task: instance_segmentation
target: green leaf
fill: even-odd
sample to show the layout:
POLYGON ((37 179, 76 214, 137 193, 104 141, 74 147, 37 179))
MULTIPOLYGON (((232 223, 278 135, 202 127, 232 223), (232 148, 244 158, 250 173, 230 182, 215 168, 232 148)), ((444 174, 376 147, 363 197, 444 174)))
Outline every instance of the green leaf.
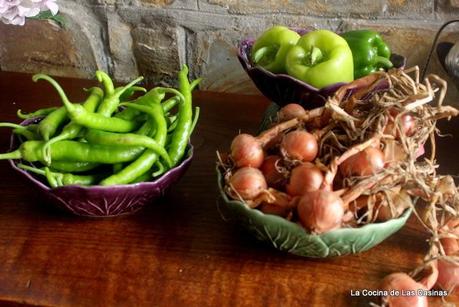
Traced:
POLYGON ((58 24, 61 28, 64 28, 65 26, 65 18, 61 15, 60 14, 52 15, 51 11, 42 11, 37 15, 33 17, 29 17, 32 19, 45 20, 52 20, 58 24))

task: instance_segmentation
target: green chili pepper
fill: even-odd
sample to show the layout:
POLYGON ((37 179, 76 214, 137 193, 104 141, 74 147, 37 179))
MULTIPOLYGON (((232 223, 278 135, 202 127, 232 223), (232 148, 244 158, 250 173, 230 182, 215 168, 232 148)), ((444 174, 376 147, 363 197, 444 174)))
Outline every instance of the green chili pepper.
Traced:
POLYGON ((56 188, 62 185, 62 183, 59 183, 56 176, 50 171, 48 167, 45 167, 44 170, 44 175, 46 178, 51 188, 56 188))
MULTIPOLYGON (((112 118, 101 112, 101 114, 89 112, 81 105, 71 103, 68 99, 65 93, 58 83, 55 80, 48 76, 43 74, 38 74, 33 76, 33 80, 35 81, 43 79, 49 82, 57 91, 72 121, 73 121, 77 124, 88 128, 97 129, 114 132, 130 132, 134 130, 138 127, 138 123, 133 121, 127 121, 120 118, 112 118)), ((115 97, 117 94, 115 90, 115 97)), ((48 117, 52 115, 48 115, 48 117)))
MULTIPOLYGON (((57 136, 47 141, 43 147, 45 161, 48 166, 51 162, 51 156, 49 148, 54 143, 63 140, 72 139, 77 137, 83 128, 84 127, 73 121, 64 127, 61 133, 57 136)), ((89 90, 90 91, 90 95, 83 104, 83 108, 88 112, 94 112, 102 98, 104 93, 100 88, 94 87, 89 90)))
POLYGON ((49 114, 57 109, 57 107, 49 107, 51 108, 46 108, 40 109, 30 113, 22 113, 21 109, 20 108, 17 112, 17 117, 21 119, 28 119, 38 117, 45 116, 49 114))
MULTIPOLYGON (((131 120, 137 116, 141 112, 133 108, 127 108, 122 111, 114 115, 116 117, 122 118, 127 120, 131 120)), ((164 113, 166 113, 173 109, 180 101, 180 97, 175 95, 162 103, 164 113)), ((161 88, 154 88, 148 93, 141 97, 131 102, 143 105, 149 105, 150 100, 149 96, 152 95, 154 96, 158 94, 154 92, 161 88)), ((192 90, 198 85, 202 78, 198 78, 192 82, 190 86, 191 90, 192 90)), ((162 101, 164 97, 160 99, 162 101)))
POLYGON ((147 171, 148 172, 146 172, 135 179, 131 182, 131 184, 143 182, 145 182, 149 181, 152 177, 151 173, 147 171))
POLYGON ((101 165, 98 163, 91 162, 71 161, 53 161, 49 167, 53 170, 60 172, 70 173, 71 171, 72 173, 85 172, 91 170, 101 165))
POLYGON ((44 140, 48 140, 55 135, 56 132, 59 128, 67 119, 67 111, 65 107, 60 107, 46 116, 38 125, 38 131, 44 140))
POLYGON ((113 164, 112 168, 112 172, 115 173, 119 172, 120 171, 124 168, 124 164, 122 163, 115 163, 117 164, 113 164))
POLYGON ((8 123, 4 122, 6 123, 0 123, 0 129, 1 127, 14 128, 13 133, 24 136, 27 140, 34 140, 38 138, 38 136, 33 132, 28 129, 28 126, 24 126, 17 124, 12 123, 8 123))
POLYGON ((97 113, 101 115, 106 117, 110 117, 114 111, 115 112, 118 107, 120 100, 121 95, 128 90, 137 83, 144 79, 140 77, 132 81, 125 86, 121 88, 113 89, 113 83, 110 78, 106 73, 101 71, 97 71, 96 76, 100 83, 102 81, 106 90, 106 95, 104 98, 97 111, 97 113))
POLYGON ((147 121, 136 131, 135 130, 135 134, 142 135, 149 135, 153 133, 150 133, 154 127, 152 127, 151 122, 147 121))
POLYGON ((175 116, 172 116, 168 118, 167 117, 168 123, 168 133, 173 131, 176 128, 178 120, 177 122, 178 115, 177 117, 177 115, 173 115, 175 116))
POLYGON ((114 94, 115 90, 113 82, 109 75, 103 71, 98 70, 95 74, 98 81, 102 83, 104 85, 104 89, 106 96, 111 96, 114 94))
MULTIPOLYGON (((131 182, 141 175, 150 170, 153 165, 157 160, 158 156, 153 150, 146 150, 139 158, 127 166, 119 172, 101 181, 100 184, 103 185, 126 184, 131 182)), ((152 121, 156 127, 155 141, 161 146, 165 145, 167 134, 167 125, 160 102, 161 96, 157 90, 158 94, 156 98, 152 97, 151 105, 147 106, 134 104, 129 104, 129 107, 135 108, 150 115, 152 121)))
POLYGON ((389 47, 383 40, 379 33, 371 30, 354 30, 342 34, 342 36, 347 42, 352 51, 354 63, 354 78, 356 79, 365 76, 382 68, 387 69, 393 67, 393 65, 389 58, 390 58, 391 52, 389 47))
POLYGON ((263 33, 256 41, 251 50, 251 58, 253 63, 262 67, 274 73, 286 73, 286 56, 291 47, 295 45, 300 38, 299 34, 283 26, 274 26, 263 33))
MULTIPOLYGON (((144 150, 144 148, 140 147, 113 146, 92 144, 74 141, 65 140, 51 144, 51 154, 52 160, 61 161, 71 161, 94 162, 112 164, 122 162, 127 162, 137 158, 144 150)), ((43 150, 42 149, 45 143, 42 141, 27 141, 22 143, 18 149, 12 152, 0 154, 0 160, 5 159, 23 159, 29 162, 34 162, 39 161, 44 164, 43 150)))
POLYGON ((22 169, 39 175, 44 176, 48 179, 48 182, 52 188, 56 188, 56 187, 68 185, 91 185, 96 183, 104 176, 100 174, 88 175, 76 175, 69 173, 64 173, 54 172, 50 171, 48 167, 41 169, 33 167, 19 163, 17 166, 22 169))
POLYGON ((195 111, 194 116, 191 127, 190 132, 189 138, 190 137, 192 132, 193 132, 197 124, 197 122, 199 118, 200 113, 200 109, 199 107, 195 107, 195 111))
POLYGON ((335 83, 342 82, 349 82, 353 80, 354 73, 353 70, 353 60, 352 53, 346 41, 342 37, 335 33, 327 30, 316 30, 303 35, 298 41, 296 46, 292 47, 289 51, 286 58, 286 65, 288 74, 317 88, 322 88, 335 83))
MULTIPOLYGON (((166 92, 161 90, 159 89, 161 88, 154 88, 146 93, 146 94, 138 98, 132 102, 141 105, 150 105, 152 101, 161 101, 164 99, 166 92)), ((116 114, 115 117, 117 118, 121 118, 127 120, 132 120, 137 117, 141 113, 139 110, 132 108, 127 108, 122 111, 116 114)))
POLYGON ((178 163, 185 153, 186 148, 188 144, 189 139, 192 127, 192 100, 191 89, 190 84, 188 78, 188 67, 184 65, 178 76, 179 82, 179 89, 183 96, 184 96, 184 100, 179 104, 179 109, 178 114, 177 125, 173 132, 171 136, 171 141, 168 150, 168 152, 174 166, 178 163))
MULTIPOLYGON (((147 136, 134 134, 130 133, 121 134, 102 131, 93 129, 88 131, 85 136, 86 139, 89 143, 105 145, 133 146, 141 146, 149 149, 159 156, 164 159, 169 167, 171 167, 171 161, 167 152, 164 147, 159 144, 153 139, 147 136)), ((126 103, 123 105, 132 106, 132 103, 126 103)))
MULTIPOLYGON (((119 99, 120 101, 124 101, 131 97, 135 92, 141 92, 145 93, 147 92, 146 88, 138 86, 133 86, 128 89, 121 95, 119 99)), ((119 88, 115 89, 118 90, 122 89, 122 87, 121 87, 119 88)))
POLYGON ((158 168, 159 169, 154 172, 153 172, 152 176, 153 178, 158 177, 165 173, 168 169, 159 161, 156 161, 155 164, 158 168))

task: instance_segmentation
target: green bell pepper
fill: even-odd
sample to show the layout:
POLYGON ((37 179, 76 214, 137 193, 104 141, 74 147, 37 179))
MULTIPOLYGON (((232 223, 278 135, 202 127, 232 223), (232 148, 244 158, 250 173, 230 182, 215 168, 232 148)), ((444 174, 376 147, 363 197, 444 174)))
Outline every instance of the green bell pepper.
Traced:
POLYGON ((285 58, 287 53, 292 46, 296 44, 300 37, 298 33, 283 26, 273 26, 262 34, 256 41, 253 46, 251 52, 251 59, 254 64, 262 67, 274 73, 286 73, 285 64, 285 58))
POLYGON ((342 37, 335 33, 327 30, 316 30, 303 35, 298 41, 296 46, 292 47, 287 54, 286 62, 286 66, 288 74, 313 86, 319 89, 337 82, 348 82, 353 81, 353 62, 352 53, 347 43, 342 37))
POLYGON ((381 68, 388 69, 394 66, 389 59, 391 54, 391 52, 388 46, 377 32, 370 30, 354 30, 342 34, 342 36, 347 42, 353 53, 354 65, 354 78, 356 79, 362 77, 378 70, 381 68))

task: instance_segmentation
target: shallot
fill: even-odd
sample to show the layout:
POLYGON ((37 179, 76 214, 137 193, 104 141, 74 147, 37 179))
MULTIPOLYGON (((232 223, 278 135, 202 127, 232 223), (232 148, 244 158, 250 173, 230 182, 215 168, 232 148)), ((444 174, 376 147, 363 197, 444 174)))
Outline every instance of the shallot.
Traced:
POLYGON ((279 110, 278 115, 280 121, 285 121, 303 116, 306 112, 304 108, 300 105, 295 103, 291 103, 286 105, 279 110))
POLYGON ((316 157, 318 153, 318 143, 316 138, 314 135, 303 130, 296 130, 286 134, 283 139, 281 143, 281 151, 283 155, 290 159, 299 160, 304 162, 308 162, 313 161, 316 157))
POLYGON ((294 196, 299 196, 312 191, 318 190, 322 184, 324 177, 321 170, 312 163, 307 162, 296 167, 291 171, 289 182, 286 186, 286 190, 289 195, 294 196))
POLYGON ((427 296, 417 294, 419 290, 427 290, 424 285, 417 282, 406 273, 392 273, 384 278, 382 282, 381 289, 394 294, 386 296, 383 300, 390 307, 424 307, 428 306, 427 296))
POLYGON ((323 233, 340 227, 341 225, 344 214, 344 204, 342 199, 334 192, 323 190, 318 190, 310 192, 304 194, 299 198, 297 207, 298 217, 301 224, 308 230, 314 233, 323 233))
POLYGON ((229 182, 231 188, 236 194, 238 196, 244 200, 252 200, 259 196, 263 191, 267 189, 267 184, 263 175, 260 170, 250 167, 244 167, 239 169, 230 177, 229 182))
POLYGON ((234 162, 237 167, 253 167, 258 168, 263 162, 264 156, 264 152, 261 144, 258 139, 248 134, 240 134, 234 138, 231 145, 231 156, 234 162))
MULTIPOLYGON (((445 257, 438 260, 438 270, 439 274, 438 278, 437 283, 442 289, 450 291, 454 291, 459 285, 459 264, 445 257)), ((450 256, 459 255, 459 219, 454 219, 447 223, 446 227, 439 232, 446 233, 450 233, 451 237, 444 237, 440 239, 443 248, 446 256, 450 256)))
POLYGON ((350 157, 343 162, 340 166, 340 170, 344 177, 354 176, 368 176, 373 175, 377 173, 383 169, 385 164, 383 152, 380 149, 372 147, 368 147, 360 152, 350 157))
POLYGON ((279 171, 278 167, 279 167, 278 163, 282 161, 281 157, 276 155, 270 155, 265 158, 261 166, 260 165, 260 169, 264 176, 268 185, 272 187, 279 187, 279 186, 284 179, 284 175, 279 171))

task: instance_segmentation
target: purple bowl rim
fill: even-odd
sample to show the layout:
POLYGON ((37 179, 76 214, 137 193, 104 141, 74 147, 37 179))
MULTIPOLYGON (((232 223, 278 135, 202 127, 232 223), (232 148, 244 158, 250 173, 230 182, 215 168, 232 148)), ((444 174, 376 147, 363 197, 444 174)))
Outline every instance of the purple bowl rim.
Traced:
MULTIPOLYGON (((115 188, 122 188, 126 189, 133 188, 137 188, 141 186, 157 186, 161 184, 168 179, 169 175, 178 171, 192 160, 194 153, 194 149, 193 145, 189 142, 186 149, 186 158, 182 160, 180 164, 177 165, 169 170, 160 177, 153 181, 140 182, 131 184, 109 185, 105 186, 99 185, 86 186, 80 185, 68 185, 55 188, 49 187, 25 170, 19 168, 14 161, 19 161, 17 160, 9 159, 8 161, 14 170, 22 174, 36 184, 42 189, 46 191, 56 191, 66 189, 73 189, 77 188, 82 190, 93 191, 104 191, 115 188)), ((41 120, 43 117, 34 117, 36 118, 27 119, 20 123, 22 125, 28 125, 37 120, 41 120)), ((15 137, 13 132, 10 139, 10 146, 9 150, 11 151, 13 146, 15 137)))

